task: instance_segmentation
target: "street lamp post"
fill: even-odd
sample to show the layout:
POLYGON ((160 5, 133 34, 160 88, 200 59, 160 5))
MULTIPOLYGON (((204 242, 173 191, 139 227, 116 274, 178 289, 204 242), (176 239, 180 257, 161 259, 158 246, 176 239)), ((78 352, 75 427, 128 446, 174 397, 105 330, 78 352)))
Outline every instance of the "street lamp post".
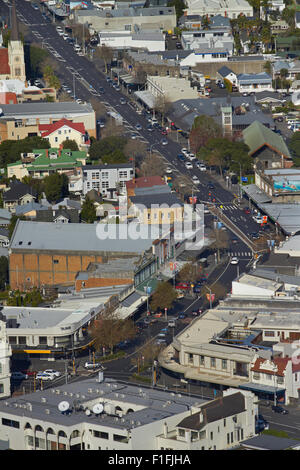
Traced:
POLYGON ((211 289, 207 286, 203 286, 207 289, 208 289, 210 297, 209 302, 210 300, 210 309, 212 309, 212 293, 211 289))

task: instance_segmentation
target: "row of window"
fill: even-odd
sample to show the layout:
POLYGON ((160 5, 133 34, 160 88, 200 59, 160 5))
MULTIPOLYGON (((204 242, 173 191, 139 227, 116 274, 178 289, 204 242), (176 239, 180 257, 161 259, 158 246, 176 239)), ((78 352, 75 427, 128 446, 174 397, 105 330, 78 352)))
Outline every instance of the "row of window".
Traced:
MULTIPOLYGON (((108 440, 109 438, 109 433, 95 430, 89 430, 90 432, 93 436, 94 437, 108 440)), ((129 443, 129 439, 128 436, 113 434, 113 440, 117 442, 129 443)))

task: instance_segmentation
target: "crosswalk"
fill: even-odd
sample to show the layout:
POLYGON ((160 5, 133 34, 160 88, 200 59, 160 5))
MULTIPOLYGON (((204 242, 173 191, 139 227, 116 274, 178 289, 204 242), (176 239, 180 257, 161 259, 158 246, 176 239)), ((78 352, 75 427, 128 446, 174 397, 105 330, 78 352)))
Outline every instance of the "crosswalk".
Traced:
POLYGON ((243 252, 228 252, 228 254, 230 257, 247 258, 252 258, 252 252, 250 251, 247 251, 243 252))

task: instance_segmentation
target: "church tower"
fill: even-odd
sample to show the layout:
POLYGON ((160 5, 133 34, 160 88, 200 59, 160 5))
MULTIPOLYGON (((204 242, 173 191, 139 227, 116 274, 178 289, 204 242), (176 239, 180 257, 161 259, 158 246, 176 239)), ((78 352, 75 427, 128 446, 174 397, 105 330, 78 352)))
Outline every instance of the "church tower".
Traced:
POLYGON ((8 46, 8 58, 10 70, 10 79, 18 79, 26 82, 25 66, 24 53, 24 48, 22 42, 19 38, 19 35, 17 19, 15 4, 15 0, 13 0, 12 13, 12 20, 11 35, 10 40, 8 46))

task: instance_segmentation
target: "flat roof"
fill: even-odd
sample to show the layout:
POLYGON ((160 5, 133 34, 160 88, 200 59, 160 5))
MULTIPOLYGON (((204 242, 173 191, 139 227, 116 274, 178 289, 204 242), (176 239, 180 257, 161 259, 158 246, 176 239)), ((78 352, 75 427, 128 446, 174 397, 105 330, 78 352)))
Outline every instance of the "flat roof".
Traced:
POLYGON ((84 104, 79 104, 75 102, 71 101, 69 102, 38 102, 15 104, 3 105, 1 104, 2 113, 3 113, 0 117, 0 119, 4 119, 18 117, 25 117, 32 118, 36 115, 42 115, 49 116, 53 114, 61 114, 64 116, 68 114, 85 114, 93 112, 93 109, 90 103, 84 104))
POLYGON ((235 281, 242 283, 253 286, 265 289, 269 289, 273 291, 277 290, 281 287, 283 283, 277 282, 271 279, 266 279, 262 277, 259 277, 254 274, 243 274, 235 281))
POLYGON ((283 231, 287 234, 293 234, 300 230, 300 204, 298 203, 291 204, 277 203, 271 204, 260 204, 261 210, 267 214, 271 219, 279 224, 283 231))
POLYGON ((189 413, 190 406, 200 406, 208 400, 145 387, 138 385, 120 383, 112 379, 105 378, 101 383, 97 377, 84 380, 67 384, 57 387, 50 388, 23 396, 10 398, 0 401, 0 413, 42 422, 42 426, 47 426, 46 423, 54 423, 67 428, 76 425, 85 424, 123 430, 127 434, 127 429, 134 429, 153 422, 171 417, 177 414, 189 413), (103 404, 104 410, 98 417, 93 413, 89 416, 82 410, 74 411, 66 416, 59 411, 58 406, 61 401, 67 401, 72 409, 78 401, 85 408, 92 410, 95 404, 103 404), (117 405, 122 408, 130 407, 133 411, 119 418, 113 410, 117 405), (46 409, 50 411, 46 415, 46 409))
POLYGON ((18 220, 17 224, 10 242, 10 249, 14 251, 43 251, 66 252, 84 252, 99 253, 104 252, 127 253, 140 253, 150 249, 154 240, 158 239, 161 234, 160 229, 156 226, 152 226, 132 223, 130 224, 84 224, 80 223, 64 224, 54 224, 51 222, 37 222, 18 220))

